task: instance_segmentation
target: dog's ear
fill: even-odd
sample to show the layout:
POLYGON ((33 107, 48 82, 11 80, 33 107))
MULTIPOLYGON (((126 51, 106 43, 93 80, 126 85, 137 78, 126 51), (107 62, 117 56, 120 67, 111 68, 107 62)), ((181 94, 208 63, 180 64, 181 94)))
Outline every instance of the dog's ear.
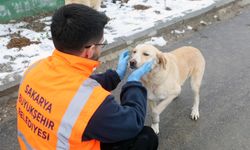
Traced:
POLYGON ((157 60, 158 64, 159 64, 165 69, 166 69, 167 61, 167 60, 163 53, 158 53, 157 56, 158 62, 157 60))

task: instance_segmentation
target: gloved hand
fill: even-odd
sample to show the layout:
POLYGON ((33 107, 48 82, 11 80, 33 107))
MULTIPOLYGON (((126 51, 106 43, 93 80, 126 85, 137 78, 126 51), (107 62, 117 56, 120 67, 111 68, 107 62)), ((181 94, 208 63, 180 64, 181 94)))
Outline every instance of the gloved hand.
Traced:
POLYGON ((141 67, 137 69, 129 75, 127 81, 139 81, 143 75, 144 75, 150 71, 151 71, 152 67, 152 66, 154 63, 154 61, 149 61, 151 62, 148 62, 142 65, 141 67))
POLYGON ((129 56, 129 50, 126 50, 119 55, 119 59, 116 71, 118 74, 121 80, 123 79, 126 73, 127 67, 129 56))

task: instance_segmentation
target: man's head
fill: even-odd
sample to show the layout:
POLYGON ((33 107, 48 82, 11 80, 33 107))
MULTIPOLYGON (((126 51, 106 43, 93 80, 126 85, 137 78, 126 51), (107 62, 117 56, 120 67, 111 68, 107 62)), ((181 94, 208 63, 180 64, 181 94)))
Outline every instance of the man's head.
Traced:
POLYGON ((52 37, 55 48, 59 51, 84 57, 97 60, 100 54, 100 47, 103 40, 103 33, 104 27, 108 21, 108 17, 95 10, 84 5, 78 4, 70 4, 62 7, 57 10, 54 14, 52 19, 51 30, 52 37))

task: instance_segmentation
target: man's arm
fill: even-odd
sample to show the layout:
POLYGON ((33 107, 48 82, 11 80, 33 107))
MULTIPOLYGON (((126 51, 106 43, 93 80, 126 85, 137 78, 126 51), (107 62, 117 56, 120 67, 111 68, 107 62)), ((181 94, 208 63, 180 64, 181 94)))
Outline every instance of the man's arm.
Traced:
POLYGON ((105 90, 110 91, 114 90, 120 82, 121 81, 119 76, 116 71, 112 70, 108 70, 104 73, 100 74, 95 74, 90 76, 90 78, 91 78, 97 81, 105 90))
POLYGON ((123 86, 121 94, 121 104, 117 103, 112 95, 109 95, 97 110, 92 117, 89 122, 83 134, 82 140, 96 139, 104 143, 109 143, 116 142, 124 140, 129 139, 136 136, 140 132, 143 127, 146 113, 146 109, 147 103, 146 104, 147 93, 145 89, 140 82, 134 81, 130 81, 132 82, 128 82, 123 86))

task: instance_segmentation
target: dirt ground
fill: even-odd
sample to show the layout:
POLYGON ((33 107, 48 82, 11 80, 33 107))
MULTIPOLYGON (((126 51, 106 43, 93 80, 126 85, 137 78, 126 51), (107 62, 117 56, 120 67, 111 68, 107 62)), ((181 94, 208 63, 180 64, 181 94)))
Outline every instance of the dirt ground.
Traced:
POLYGON ((16 109, 15 111, 16 105, 16 99, 11 99, 13 100, 9 100, 6 104, 2 104, 0 107, 0 125, 3 124, 11 119, 16 116, 16 109))

